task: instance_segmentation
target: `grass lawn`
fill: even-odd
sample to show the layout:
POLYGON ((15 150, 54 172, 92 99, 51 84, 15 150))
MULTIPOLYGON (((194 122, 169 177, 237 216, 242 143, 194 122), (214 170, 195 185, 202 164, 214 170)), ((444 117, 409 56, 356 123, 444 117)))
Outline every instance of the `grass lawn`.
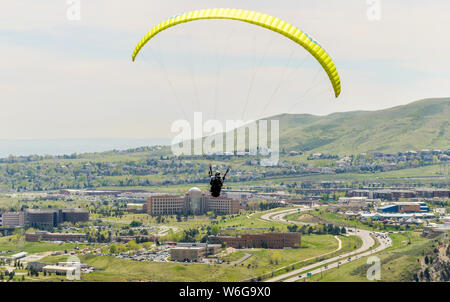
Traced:
MULTIPOLYGON (((168 281, 172 282, 177 281, 211 281, 215 282, 224 281, 240 281, 250 279, 270 272, 284 266, 288 266, 298 261, 320 255, 337 249, 337 241, 330 235, 311 235, 302 237, 303 248, 297 249, 270 250, 268 249, 251 249, 243 250, 230 254, 226 259, 230 261, 234 261, 242 257, 246 253, 250 253, 254 255, 239 265, 235 266, 227 264, 195 264, 138 262, 130 260, 118 259, 113 257, 92 255, 80 256, 81 261, 97 268, 105 269, 81 276, 83 281, 168 281)), ((62 260, 58 257, 48 256, 40 261, 50 263, 62 260)), ((343 240, 353 241, 353 239, 345 237, 343 240)), ((353 249, 353 242, 351 246, 353 249)))
POLYGON ((0 251, 11 251, 10 253, 2 254, 0 255, 5 256, 24 251, 30 254, 34 253, 38 253, 48 251, 54 251, 73 250, 77 246, 81 248, 85 245, 82 244, 66 243, 37 242, 27 242, 23 240, 18 240, 14 238, 16 236, 9 236, 5 237, 0 237, 0 251))

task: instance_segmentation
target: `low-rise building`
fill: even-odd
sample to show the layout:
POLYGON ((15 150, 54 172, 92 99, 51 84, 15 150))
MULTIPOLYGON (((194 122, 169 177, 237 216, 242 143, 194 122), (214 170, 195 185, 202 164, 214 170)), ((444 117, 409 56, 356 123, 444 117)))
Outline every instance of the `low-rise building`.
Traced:
POLYGON ((158 240, 159 238, 159 236, 155 235, 121 235, 123 236, 118 236, 116 237, 116 241, 121 242, 128 242, 134 240, 137 242, 154 242, 158 240))
POLYGON ((77 269, 76 267, 68 266, 49 265, 47 265, 42 268, 42 271, 47 273, 66 274, 73 274, 75 273, 77 269))
POLYGON ((10 259, 15 260, 17 260, 25 257, 29 254, 26 252, 21 252, 17 253, 13 255, 10 256, 10 259))
POLYGON ((176 246, 170 249, 170 257, 172 261, 176 261, 185 262, 185 261, 194 262, 198 261, 205 257, 218 253, 221 249, 221 244, 192 243, 177 243, 176 246))
POLYGON ((44 267, 48 265, 49 264, 45 263, 33 261, 34 262, 28 262, 27 265, 27 269, 33 269, 33 270, 41 272, 42 271, 44 267))
POLYGON ((225 244, 229 247, 238 248, 268 248, 272 249, 293 248, 301 248, 301 233, 293 232, 288 233, 273 233, 251 234, 243 234, 240 236, 235 237, 233 236, 211 236, 209 237, 212 242, 225 244))
POLYGON ((127 211, 129 212, 136 213, 140 213, 144 211, 143 208, 144 204, 142 203, 128 203, 127 206, 127 211))
POLYGON ((429 212, 430 210, 426 203, 422 202, 396 202, 398 203, 393 203, 379 207, 377 210, 378 212, 387 213, 414 213, 429 212))
POLYGON ((361 197, 367 197, 372 199, 395 200, 401 199, 420 198, 450 198, 450 190, 446 189, 428 188, 414 188, 412 189, 383 189, 367 190, 369 189, 361 190, 353 190, 348 192, 346 196, 361 197))
POLYGON ((27 233, 25 235, 25 240, 30 242, 47 241, 64 241, 77 242, 84 241, 86 238, 86 234, 82 233, 52 233, 44 231, 39 231, 35 232, 27 233))

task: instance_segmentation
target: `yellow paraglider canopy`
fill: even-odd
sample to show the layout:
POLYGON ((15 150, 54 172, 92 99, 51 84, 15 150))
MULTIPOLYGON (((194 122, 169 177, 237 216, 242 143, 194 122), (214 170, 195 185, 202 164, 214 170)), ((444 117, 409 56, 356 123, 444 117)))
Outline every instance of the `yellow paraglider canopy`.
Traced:
POLYGON ((208 9, 198 10, 177 15, 153 27, 142 39, 137 45, 132 55, 133 62, 138 53, 147 42, 160 32, 170 27, 187 22, 204 19, 228 19, 241 21, 257 25, 279 33, 285 36, 303 47, 317 59, 326 72, 332 84, 336 97, 338 97, 341 91, 341 85, 339 76, 335 65, 329 56, 321 46, 312 38, 294 26, 278 18, 265 14, 247 10, 223 8, 217 8, 213 9, 208 9))

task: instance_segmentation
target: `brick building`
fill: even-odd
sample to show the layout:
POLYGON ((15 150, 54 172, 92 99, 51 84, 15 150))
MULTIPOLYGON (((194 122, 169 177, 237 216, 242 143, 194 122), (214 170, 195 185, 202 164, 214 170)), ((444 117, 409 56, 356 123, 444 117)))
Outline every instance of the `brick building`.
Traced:
POLYGON ((372 199, 395 200, 403 199, 420 198, 450 198, 450 190, 446 189, 428 188, 414 188, 409 190, 393 189, 369 190, 354 190, 347 192, 347 196, 352 197, 367 197, 372 199))
POLYGON ((199 260, 210 255, 213 255, 217 253, 221 250, 221 244, 193 243, 178 243, 177 246, 170 249, 170 256, 172 261, 181 261, 179 262, 189 261, 194 262, 199 260))
POLYGON ((77 242, 82 241, 86 238, 86 234, 82 233, 52 233, 44 231, 37 231, 39 232, 27 233, 25 235, 25 240, 30 242, 47 241, 66 241, 77 242))
POLYGON ((252 234, 244 234, 240 236, 236 237, 230 236, 209 236, 210 240, 215 243, 225 243, 228 247, 239 248, 268 248, 272 249, 293 248, 301 248, 301 233, 291 232, 293 233, 274 233, 252 234))
POLYGON ((378 208, 378 212, 387 213, 414 213, 429 212, 430 210, 428 206, 423 202, 396 202, 398 203, 394 203, 382 206, 378 208))

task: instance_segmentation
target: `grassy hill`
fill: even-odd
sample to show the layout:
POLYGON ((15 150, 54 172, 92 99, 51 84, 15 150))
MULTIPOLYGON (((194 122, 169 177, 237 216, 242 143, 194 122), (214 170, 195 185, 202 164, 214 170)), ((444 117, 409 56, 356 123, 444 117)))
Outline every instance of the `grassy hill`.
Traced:
POLYGON ((325 116, 317 116, 305 114, 282 114, 268 119, 280 119, 280 146, 289 151, 324 152, 336 154, 352 154, 369 151, 392 152, 425 149, 450 149, 450 97, 440 99, 426 99, 405 105, 377 111, 359 111, 339 113, 335 113, 325 116))

